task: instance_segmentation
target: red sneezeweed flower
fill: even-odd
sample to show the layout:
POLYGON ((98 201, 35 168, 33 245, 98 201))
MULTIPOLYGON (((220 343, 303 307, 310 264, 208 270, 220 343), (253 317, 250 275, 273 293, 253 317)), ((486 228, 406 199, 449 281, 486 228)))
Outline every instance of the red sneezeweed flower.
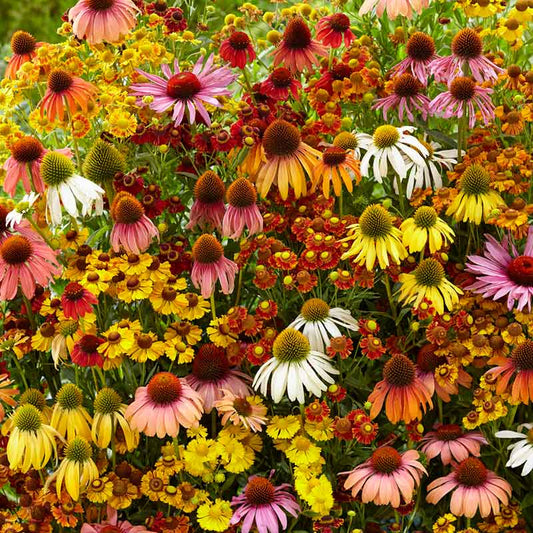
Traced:
POLYGON ((311 32, 305 21, 300 17, 296 17, 288 22, 282 39, 276 48, 273 53, 274 62, 274 66, 282 64, 293 72, 300 72, 319 63, 317 56, 327 57, 327 51, 325 47, 312 38, 311 32))
POLYGON ((268 78, 261 84, 261 90, 263 93, 277 101, 286 101, 291 94, 296 100, 299 97, 298 92, 301 87, 301 83, 294 78, 290 70, 284 67, 278 67, 272 71, 268 78))
POLYGON ((191 208, 189 222, 185 228, 192 229, 198 225, 202 229, 220 229, 222 226, 222 220, 226 211, 224 203, 224 198, 226 190, 223 182, 219 176, 213 172, 208 170, 199 177, 194 186, 194 202, 191 208))
POLYGON ((431 394, 424 383, 417 377, 415 364, 405 356, 400 354, 395 354, 386 363, 383 372, 384 379, 377 384, 368 399, 372 404, 370 415, 374 419, 381 411, 385 402, 386 415, 394 425, 402 420, 407 423, 415 419, 421 419, 427 405, 432 407, 431 394))
POLYGON ((125 416, 133 429, 142 432, 148 436, 168 437, 176 437, 181 425, 188 429, 198 424, 203 412, 203 402, 201 396, 195 391, 183 380, 168 372, 160 372, 153 376, 147 386, 138 388, 135 393, 135 400, 126 408, 125 416))
POLYGON ((349 357, 353 351, 353 340, 343 335, 339 337, 334 337, 330 339, 330 345, 326 348, 326 352, 329 357, 336 357, 337 355, 341 357, 341 359, 345 359, 349 357))
POLYGON ((112 43, 120 41, 122 37, 135 27, 137 14, 141 12, 132 0, 79 0, 77 4, 69 10, 68 16, 72 26, 72 30, 78 39, 86 39, 89 44, 96 44, 105 41, 112 43))
POLYGON ((97 366, 102 367, 104 361, 102 356, 98 351, 99 346, 104 343, 104 340, 94 335, 86 334, 81 337, 74 345, 71 354, 71 358, 74 363, 82 367, 90 367, 97 366))
POLYGON ((429 503, 436 504, 449 492, 454 491, 450 503, 450 512, 457 516, 474 517, 478 510, 482 518, 491 514, 498 515, 500 511, 500 502, 507 505, 512 492, 511 485, 491 471, 478 459, 474 457, 469 457, 458 464, 452 472, 446 476, 438 478, 428 485, 428 493, 426 499, 429 503))
POLYGON ((15 79, 18 71, 23 64, 30 61, 35 57, 37 53, 36 51, 43 43, 37 41, 31 34, 24 31, 17 31, 12 35, 11 42, 11 49, 13 54, 9 60, 5 72, 5 77, 11 79, 15 79))
POLYGON ((61 69, 55 69, 49 72, 46 92, 39 105, 41 109, 41 116, 46 113, 48 120, 52 121, 56 119, 64 120, 66 110, 73 115, 80 107, 82 111, 87 112, 89 101, 95 96, 96 90, 95 86, 79 77, 75 77, 65 70, 61 69))
POLYGON ((127 192, 121 191, 114 198, 110 209, 110 213, 114 223, 110 238, 110 242, 115 252, 119 252, 122 245, 127 253, 139 254, 147 249, 154 238, 159 238, 159 233, 156 227, 150 219, 145 215, 145 211, 143 206, 134 196, 127 192))
POLYGON ((222 235, 235 240, 241 238, 246 227, 249 236, 263 231, 263 218, 257 205, 257 193, 253 184, 245 178, 241 177, 234 181, 228 189, 227 196, 228 206, 223 218, 222 227, 222 235))
POLYGON ((305 416, 308 421, 313 422, 319 422, 321 421, 330 414, 330 410, 325 401, 320 402, 318 399, 312 402, 312 403, 305 407, 305 416))
POLYGON ((219 280, 223 294, 231 294, 234 289, 235 277, 239 269, 236 263, 224 257, 224 251, 222 246, 218 240, 211 235, 205 234, 198 238, 192 248, 193 264, 191 275, 191 280, 194 286, 201 291, 202 297, 209 298, 214 292, 216 282, 219 280))
POLYGON ((377 505, 391 505, 396 508, 402 503, 410 502, 413 494, 420 482, 422 475, 428 473, 418 460, 419 456, 418 452, 414 450, 409 450, 401 454, 388 445, 376 450, 369 459, 350 472, 345 472, 348 476, 344 484, 344 489, 351 489, 352 496, 356 497, 360 493, 363 504, 371 502, 377 505))
POLYGON ((378 425, 372 422, 369 417, 364 416, 354 421, 352 432, 354 437, 358 442, 362 444, 367 445, 371 444, 375 439, 377 435, 378 429, 378 425))
POLYGON ((321 18, 316 25, 316 33, 317 39, 321 41, 324 45, 334 48, 339 48, 344 40, 345 47, 349 47, 351 43, 355 40, 355 36, 350 29, 350 20, 348 16, 343 13, 336 13, 331 15, 321 18))
POLYGON ((381 339, 372 335, 368 335, 361 338, 360 343, 361 351, 368 359, 373 360, 378 359, 386 352, 386 348, 382 344, 381 339))
POLYGON ((70 318, 76 320, 93 310, 92 305, 98 304, 98 300, 92 293, 76 282, 70 282, 65 288, 61 300, 63 311, 66 318, 70 318))
POLYGON ((221 58, 229 62, 232 67, 237 67, 243 69, 247 63, 251 63, 255 60, 256 55, 250 39, 246 33, 239 31, 235 31, 231 36, 222 42, 219 50, 219 54, 221 58))

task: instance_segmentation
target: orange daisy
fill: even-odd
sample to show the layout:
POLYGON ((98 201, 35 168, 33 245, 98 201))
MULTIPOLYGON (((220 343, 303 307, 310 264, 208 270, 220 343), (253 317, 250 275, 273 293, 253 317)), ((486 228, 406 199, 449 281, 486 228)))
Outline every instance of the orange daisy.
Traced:
POLYGON ((325 197, 329 199, 330 193, 330 185, 333 184, 333 188, 335 196, 340 196, 342 192, 342 182, 350 193, 353 191, 353 179, 358 183, 361 181, 360 164, 351 154, 342 148, 333 146, 326 149, 322 155, 322 160, 313 168, 313 183, 311 192, 314 192, 319 184, 322 183, 322 190, 325 197))

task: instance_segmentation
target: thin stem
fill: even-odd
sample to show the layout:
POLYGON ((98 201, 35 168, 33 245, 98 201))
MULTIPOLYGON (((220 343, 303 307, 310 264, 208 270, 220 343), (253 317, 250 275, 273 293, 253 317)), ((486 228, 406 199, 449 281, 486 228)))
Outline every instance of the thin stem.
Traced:
POLYGON ((395 303, 392 294, 389 277, 385 272, 384 275, 384 282, 392 314, 394 320, 396 323, 397 317, 397 312, 395 303))
POLYGON ((210 298, 211 308, 213 320, 216 320, 217 316, 216 311, 216 305, 214 295, 214 290, 210 298))

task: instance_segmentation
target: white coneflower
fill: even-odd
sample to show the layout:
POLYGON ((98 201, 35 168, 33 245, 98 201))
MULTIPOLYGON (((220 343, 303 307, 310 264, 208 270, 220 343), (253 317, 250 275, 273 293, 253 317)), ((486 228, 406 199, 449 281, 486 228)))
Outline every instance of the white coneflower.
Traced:
POLYGON ((333 375, 340 373, 333 367, 329 358, 324 354, 311 349, 309 341, 303 334, 292 328, 287 328, 278 335, 273 346, 273 357, 262 365, 255 377, 253 384, 254 389, 259 389, 262 395, 266 396, 270 387, 270 395, 275 403, 279 403, 286 392, 291 401, 297 400, 301 405, 305 400, 305 390, 319 398, 334 381, 333 375))
POLYGON ((6 224, 9 228, 14 229, 16 225, 20 224, 25 216, 31 211, 33 205, 40 195, 32 191, 28 194, 24 195, 21 201, 16 204, 14 209, 9 212, 6 217, 6 224))
POLYGON ((358 324, 349 311, 341 308, 331 308, 324 300, 317 298, 312 298, 304 303, 298 316, 288 327, 302 331, 305 337, 309 340, 311 349, 323 353, 330 344, 331 338, 343 336, 338 326, 354 331, 358 331, 358 324))
POLYGON ((526 423, 517 427, 517 431, 504 430, 495 433, 495 437, 506 439, 519 439, 518 441, 508 446, 507 450, 511 450, 510 456, 505 466, 515 468, 524 465, 521 474, 522 476, 526 476, 533 471, 533 423, 526 423), (522 432, 523 428, 527 430, 527 434, 522 432))

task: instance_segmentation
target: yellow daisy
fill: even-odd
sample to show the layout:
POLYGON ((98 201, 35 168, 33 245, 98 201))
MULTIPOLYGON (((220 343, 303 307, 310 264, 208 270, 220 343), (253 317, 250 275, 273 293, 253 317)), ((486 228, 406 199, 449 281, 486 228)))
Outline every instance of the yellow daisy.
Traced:
POLYGON ((197 519, 199 524, 203 530, 222 532, 228 529, 232 515, 230 503, 224 500, 218 498, 213 502, 207 502, 199 507, 197 513, 197 519))

